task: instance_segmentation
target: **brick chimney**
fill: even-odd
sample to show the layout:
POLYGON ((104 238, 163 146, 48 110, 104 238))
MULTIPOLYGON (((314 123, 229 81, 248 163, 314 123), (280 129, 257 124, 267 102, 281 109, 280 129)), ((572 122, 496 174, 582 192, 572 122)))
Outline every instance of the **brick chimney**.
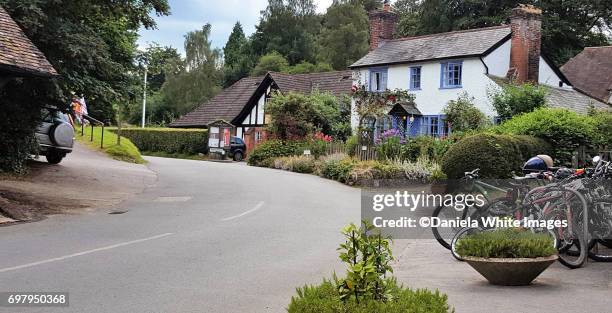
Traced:
POLYGON ((537 83, 539 74, 539 65, 541 46, 541 21, 542 11, 534 6, 528 5, 518 5, 520 6, 511 10, 510 22, 512 35, 511 40, 511 44, 510 67, 507 76, 515 82, 520 83, 527 81, 537 83))
POLYGON ((398 16, 396 13, 392 12, 389 0, 386 0, 382 10, 379 9, 369 12, 370 30, 370 51, 371 51, 381 46, 384 41, 392 39, 395 33, 398 16))

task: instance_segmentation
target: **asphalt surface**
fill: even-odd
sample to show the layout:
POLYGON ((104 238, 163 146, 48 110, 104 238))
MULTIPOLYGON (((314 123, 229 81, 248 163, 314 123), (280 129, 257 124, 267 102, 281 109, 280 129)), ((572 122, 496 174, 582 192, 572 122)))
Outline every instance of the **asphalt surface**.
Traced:
POLYGON ((346 223, 359 221, 359 190, 313 176, 232 164, 158 158, 148 158, 148 168, 157 173, 157 182, 139 195, 119 205, 113 210, 127 213, 109 215, 105 209, 79 215, 57 215, 40 222, 0 228, 0 291, 70 291, 70 306, 66 308, 0 308, 0 312, 283 312, 296 288, 307 283, 316 283, 335 272, 344 272, 335 250, 341 239, 340 230, 346 223))
MULTIPOLYGON (((233 164, 157 158, 149 158, 148 168, 157 173, 157 180, 142 193, 122 203, 112 210, 123 214, 108 214, 106 209, 75 215, 57 215, 40 222, 0 228, 0 291, 70 291, 70 306, 66 308, 0 308, 2 312, 284 312, 297 286, 309 283, 316 283, 335 272, 343 274, 344 268, 337 258, 336 246, 343 240, 339 232, 346 223, 359 221, 359 190, 313 176, 233 164)), ((433 240, 396 240, 394 250, 397 260, 394 273, 400 282, 410 287, 436 289, 448 294, 450 304, 459 312, 564 312, 603 313, 612 311, 612 264, 590 263, 583 269, 569 270, 557 263, 544 273, 531 287, 496 287, 490 285, 465 263, 457 262, 433 240)), ((133 179, 133 184, 142 184, 142 179, 133 179)))

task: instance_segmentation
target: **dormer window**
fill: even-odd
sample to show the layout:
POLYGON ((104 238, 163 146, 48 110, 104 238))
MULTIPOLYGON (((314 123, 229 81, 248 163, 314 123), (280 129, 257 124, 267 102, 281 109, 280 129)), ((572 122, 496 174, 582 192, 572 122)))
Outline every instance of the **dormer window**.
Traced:
POLYGON ((453 61, 451 62, 441 63, 441 71, 440 88, 462 88, 462 61, 453 61))
POLYGON ((387 88, 387 79, 388 75, 386 67, 385 69, 371 69, 370 72, 370 81, 369 85, 370 87, 370 91, 377 92, 383 92, 388 89, 387 88))

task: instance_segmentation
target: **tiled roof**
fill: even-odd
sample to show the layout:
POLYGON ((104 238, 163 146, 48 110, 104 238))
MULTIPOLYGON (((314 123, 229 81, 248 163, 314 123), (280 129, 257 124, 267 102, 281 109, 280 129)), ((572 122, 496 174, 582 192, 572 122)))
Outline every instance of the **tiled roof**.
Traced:
POLYGON ((352 71, 338 71, 331 72, 304 74, 287 74, 271 72, 265 77, 250 77, 244 78, 224 90, 219 94, 193 111, 183 116, 169 125, 172 127, 204 127, 213 121, 221 119, 231 122, 238 116, 254 95, 255 92, 261 83, 265 81, 264 78, 269 76, 279 88, 281 92, 297 92, 307 94, 317 89, 323 92, 330 92, 338 97, 342 95, 350 93, 352 85, 352 71))
MULTIPOLYGON (((597 110, 608 110, 612 111, 612 106, 602 102, 583 93, 577 90, 565 88, 559 88, 548 86, 547 87, 546 101, 548 106, 556 108, 564 108, 582 114, 587 114, 590 108, 593 108, 597 110)), ((508 83, 507 79, 491 75, 488 76, 497 84, 500 85, 508 83)))
POLYGON ((612 106, 606 104, 594 98, 592 98, 576 90, 571 90, 560 88, 550 87, 547 92, 547 102, 550 107, 564 108, 583 114, 587 114, 590 108, 592 107, 598 110, 612 110, 612 106))
POLYGON ((604 47, 588 47, 561 67, 561 70, 575 88, 580 90, 589 95, 602 101, 609 102, 612 90, 612 46, 606 46, 604 47))
POLYGON ((510 38, 511 32, 510 26, 506 25, 468 30, 443 33, 421 36, 404 38, 387 41, 381 46, 372 51, 352 65, 351 68, 390 64, 415 62, 438 59, 446 59, 455 57, 474 56, 483 55, 503 41, 510 38))
POLYGON ((294 74, 294 75, 270 72, 271 76, 276 83, 280 90, 285 92, 292 91, 307 94, 314 90, 318 90, 324 92, 329 92, 338 97, 349 94, 353 83, 352 78, 352 71, 349 70, 345 71, 339 71, 303 74, 294 74))
POLYGON ((28 38, 21 29, 3 8, 0 6, 0 72, 8 72, 12 75, 21 76, 38 76, 47 77, 56 75, 58 74, 42 53, 28 38))
POLYGON ((239 114, 250 99, 264 78, 262 75, 258 77, 247 77, 240 80, 224 90, 216 96, 207 102, 201 105, 193 111, 176 120, 169 125, 172 127, 203 127, 216 120, 221 119, 230 122, 239 114))

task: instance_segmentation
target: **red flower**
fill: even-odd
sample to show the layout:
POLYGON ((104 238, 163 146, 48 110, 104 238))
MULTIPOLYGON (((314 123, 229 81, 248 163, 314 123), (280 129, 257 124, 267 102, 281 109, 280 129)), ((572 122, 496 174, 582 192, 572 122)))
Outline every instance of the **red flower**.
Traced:
POLYGON ((389 95, 387 99, 390 101, 394 102, 396 99, 397 98, 393 95, 389 95))

